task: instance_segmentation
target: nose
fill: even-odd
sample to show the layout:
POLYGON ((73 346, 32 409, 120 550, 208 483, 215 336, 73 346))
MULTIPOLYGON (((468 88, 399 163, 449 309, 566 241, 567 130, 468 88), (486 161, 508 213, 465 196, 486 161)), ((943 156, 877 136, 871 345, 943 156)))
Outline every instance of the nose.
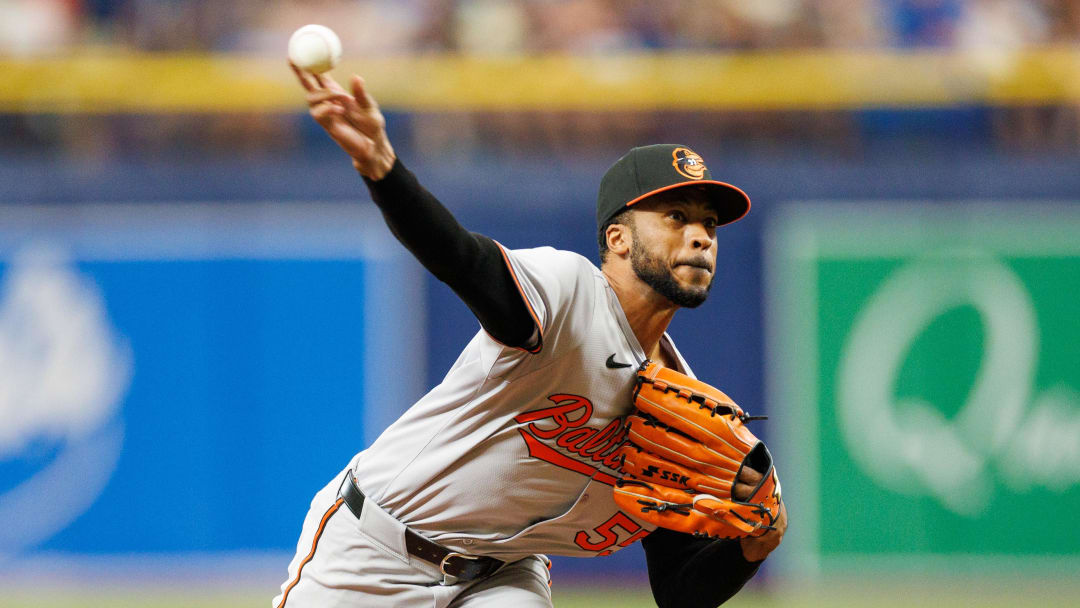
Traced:
POLYGON ((710 233, 702 224, 691 224, 689 227, 689 237, 691 241, 691 245, 694 250, 708 251, 713 246, 714 238, 710 233))

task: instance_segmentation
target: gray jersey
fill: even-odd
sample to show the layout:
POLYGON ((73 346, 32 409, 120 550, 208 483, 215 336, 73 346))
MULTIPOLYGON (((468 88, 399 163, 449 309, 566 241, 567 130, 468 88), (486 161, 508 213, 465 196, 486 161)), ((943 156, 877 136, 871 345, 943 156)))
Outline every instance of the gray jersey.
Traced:
MULTIPOLYGON (((503 251, 520 290, 541 330, 541 346, 536 354, 501 345, 481 330, 469 343, 442 382, 422 398, 359 456, 354 470, 364 493, 405 525, 454 550, 512 560, 536 553, 582 556, 605 555, 642 538, 651 528, 620 510, 613 500, 611 487, 617 476, 613 454, 625 438, 623 419, 630 411, 636 368, 646 359, 616 296, 599 269, 579 254, 545 248, 503 251)), ((686 374, 692 373, 666 333, 660 344, 686 374)))

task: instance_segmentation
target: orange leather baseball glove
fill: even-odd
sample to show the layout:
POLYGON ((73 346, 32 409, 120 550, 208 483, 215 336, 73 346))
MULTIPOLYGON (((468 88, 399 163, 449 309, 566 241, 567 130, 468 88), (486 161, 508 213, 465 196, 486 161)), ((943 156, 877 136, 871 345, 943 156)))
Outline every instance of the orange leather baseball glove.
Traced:
POLYGON ((629 417, 629 443, 620 448, 622 477, 614 488, 614 500, 623 509, 639 518, 661 527, 713 538, 735 538, 761 535, 769 531, 780 513, 781 489, 771 455, 765 445, 744 424, 749 421, 765 417, 750 417, 725 394, 714 387, 652 362, 646 362, 638 372, 634 401, 637 411, 629 417), (746 499, 740 500, 733 496, 732 489, 744 466, 761 473, 761 480, 746 499))

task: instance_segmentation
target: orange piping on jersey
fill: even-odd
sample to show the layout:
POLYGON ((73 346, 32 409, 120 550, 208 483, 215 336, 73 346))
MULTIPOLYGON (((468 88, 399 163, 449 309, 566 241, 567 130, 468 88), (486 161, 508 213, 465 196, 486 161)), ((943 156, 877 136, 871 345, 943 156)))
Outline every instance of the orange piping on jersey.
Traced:
POLYGON ((744 212, 738 216, 725 221, 718 225, 726 225, 737 221, 748 215, 751 205, 750 199, 747 194, 742 190, 734 185, 723 182, 712 180, 699 180, 695 181, 682 182, 659 188, 641 195, 626 203, 624 207, 629 207, 647 198, 659 193, 681 187, 705 184, 710 184, 724 186, 733 189, 744 197, 746 204, 746 208, 744 212))
MULTIPOLYGON (((503 246, 496 241, 505 263, 528 311, 534 322, 539 334, 539 338, 536 347, 532 350, 517 346, 502 345, 507 346, 535 354, 541 351, 543 344, 543 338, 544 328, 532 306, 521 285, 503 246)), ((488 334, 491 338, 500 344, 502 343, 489 333, 488 334)))
POLYGON ((307 563, 310 562, 314 555, 319 541, 329 519, 340 507, 344 503, 344 498, 339 498, 327 511, 322 518, 319 528, 316 533, 312 543, 312 547, 309 553, 299 565, 296 576, 290 583, 284 591, 281 602, 277 608, 282 608, 284 607, 291 589, 299 582, 302 570, 307 563))

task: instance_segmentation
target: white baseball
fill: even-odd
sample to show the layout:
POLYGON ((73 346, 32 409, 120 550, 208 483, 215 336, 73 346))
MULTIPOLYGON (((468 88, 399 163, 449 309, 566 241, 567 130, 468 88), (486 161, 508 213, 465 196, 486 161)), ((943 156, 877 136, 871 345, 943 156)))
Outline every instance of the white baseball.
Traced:
POLYGON ((288 47, 288 58, 298 67, 316 74, 326 72, 335 67, 342 57, 342 45, 340 39, 330 28, 315 24, 309 24, 300 28, 293 33, 289 40, 288 47))

